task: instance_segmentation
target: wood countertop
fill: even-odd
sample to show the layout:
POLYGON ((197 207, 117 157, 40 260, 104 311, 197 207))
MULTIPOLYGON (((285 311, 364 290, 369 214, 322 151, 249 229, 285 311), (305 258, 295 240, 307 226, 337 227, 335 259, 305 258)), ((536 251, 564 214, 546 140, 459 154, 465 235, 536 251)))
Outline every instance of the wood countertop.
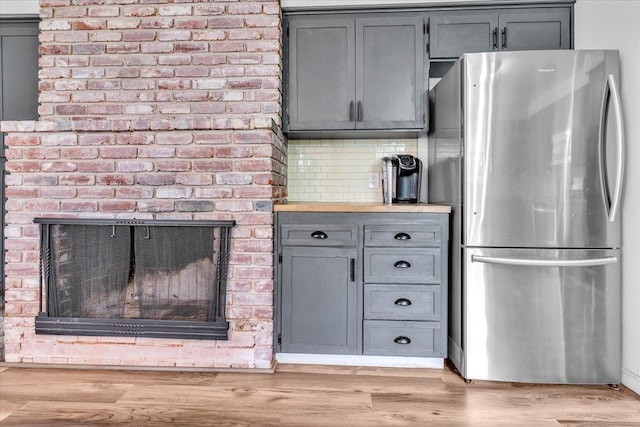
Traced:
POLYGON ((394 204, 390 205, 381 203, 359 203, 337 202, 290 202, 281 204, 274 204, 274 212, 365 212, 396 213, 451 213, 450 206, 427 204, 394 204))

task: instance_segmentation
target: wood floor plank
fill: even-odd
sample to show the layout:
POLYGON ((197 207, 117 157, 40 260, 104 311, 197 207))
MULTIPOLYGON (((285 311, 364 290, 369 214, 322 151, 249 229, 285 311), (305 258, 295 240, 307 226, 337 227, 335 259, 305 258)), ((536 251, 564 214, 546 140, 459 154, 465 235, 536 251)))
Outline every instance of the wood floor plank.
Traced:
POLYGON ((274 374, 125 371, 12 367, 0 371, 0 426, 46 426, 48 427, 86 425, 185 426, 405 426, 409 425, 462 426, 640 426, 640 396, 623 387, 617 391, 605 386, 543 385, 477 381, 467 384, 451 370, 304 366, 279 366, 274 374))

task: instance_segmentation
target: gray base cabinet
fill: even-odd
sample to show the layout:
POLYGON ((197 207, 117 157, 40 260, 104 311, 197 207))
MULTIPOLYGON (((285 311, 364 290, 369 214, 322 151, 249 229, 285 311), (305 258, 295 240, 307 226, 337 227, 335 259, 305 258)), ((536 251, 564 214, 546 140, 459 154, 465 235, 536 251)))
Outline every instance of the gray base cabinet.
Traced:
POLYGON ((447 309, 448 215, 428 213, 319 213, 277 212, 276 217, 277 262, 276 267, 276 328, 278 340, 274 351, 283 353, 354 354, 394 356, 446 357, 447 309))
POLYGON ((290 320, 282 323, 282 351, 295 353, 342 354, 355 354, 357 350, 357 323, 359 318, 357 310, 358 287, 355 278, 355 261, 357 257, 357 248, 307 247, 295 247, 287 246, 282 250, 282 318, 290 320))

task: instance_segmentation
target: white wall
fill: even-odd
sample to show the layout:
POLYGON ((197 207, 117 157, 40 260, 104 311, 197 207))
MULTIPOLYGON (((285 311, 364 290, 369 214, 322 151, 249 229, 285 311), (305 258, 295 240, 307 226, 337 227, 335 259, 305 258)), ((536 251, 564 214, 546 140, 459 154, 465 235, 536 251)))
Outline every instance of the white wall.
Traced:
POLYGON ((640 262, 640 224, 636 216, 640 210, 640 120, 640 24, 640 0, 577 0, 575 7, 575 49, 616 49, 620 51, 621 71, 621 87, 627 145, 625 175, 626 185, 623 196, 623 358, 623 383, 640 395, 640 262))
POLYGON ((0 0, 0 15, 17 15, 26 14, 37 15, 39 11, 39 0, 0 0))

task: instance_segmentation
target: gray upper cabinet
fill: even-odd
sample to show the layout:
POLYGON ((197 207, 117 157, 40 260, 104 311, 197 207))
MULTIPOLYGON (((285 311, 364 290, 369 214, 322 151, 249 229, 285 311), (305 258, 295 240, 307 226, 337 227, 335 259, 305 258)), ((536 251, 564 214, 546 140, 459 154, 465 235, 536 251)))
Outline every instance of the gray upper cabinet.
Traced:
POLYGON ((287 88, 285 130, 292 131, 423 129, 425 108, 424 21, 422 16, 394 14, 377 14, 364 16, 342 15, 316 16, 291 16, 288 22, 287 88))
POLYGON ((365 18, 356 20, 356 104, 356 129, 422 129, 424 125, 424 62, 424 21, 422 17, 399 17, 365 18))
POLYGON ((339 18, 297 17, 289 22, 288 98, 289 130, 321 130, 348 129, 354 127, 355 101, 355 20, 339 18))
POLYGON ((441 58, 456 58, 464 53, 485 52, 497 49, 498 43, 498 14, 475 12, 453 12, 433 14, 430 18, 430 58, 434 59, 441 58))
POLYGON ((570 8, 558 8, 538 11, 528 9, 518 10, 500 14, 499 18, 500 34, 500 49, 505 50, 561 49, 567 49, 571 48, 570 37, 570 8))
POLYGON ((455 11, 434 13, 430 15, 430 59, 456 58, 465 53, 505 50, 560 49, 569 49, 571 45, 571 9, 567 7, 546 8, 517 8, 494 11, 455 11))

